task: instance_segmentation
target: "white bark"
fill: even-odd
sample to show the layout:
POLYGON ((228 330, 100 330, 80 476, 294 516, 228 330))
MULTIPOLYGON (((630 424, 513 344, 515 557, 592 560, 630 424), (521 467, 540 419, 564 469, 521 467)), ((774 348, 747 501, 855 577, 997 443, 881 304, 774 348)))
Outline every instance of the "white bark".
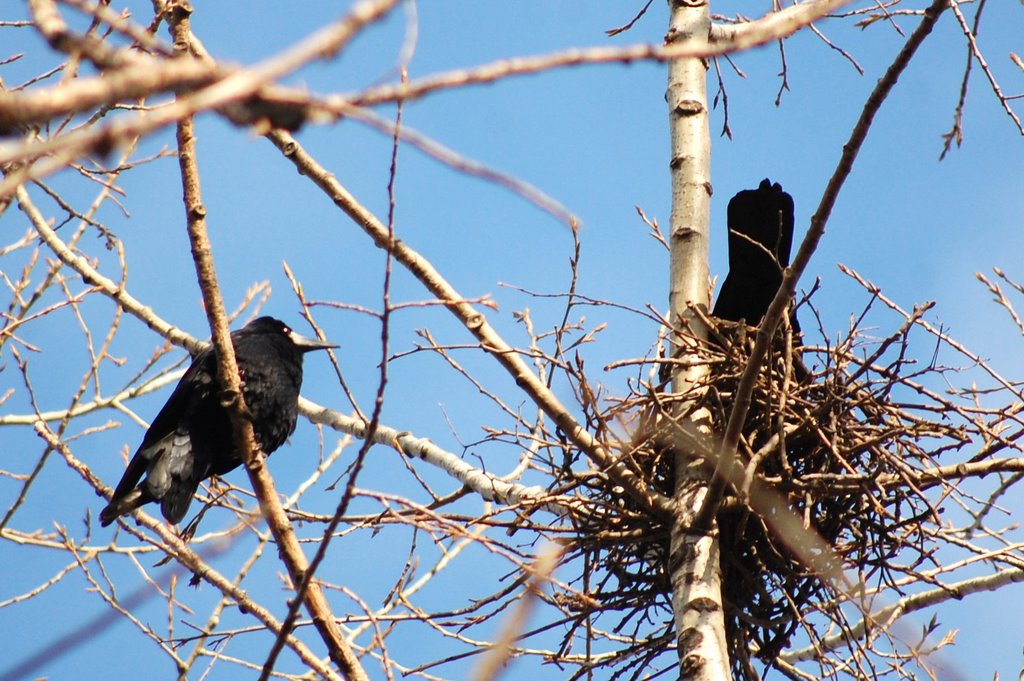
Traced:
MULTIPOLYGON (((667 98, 669 109, 671 148, 672 205, 671 212, 670 317, 681 334, 675 338, 675 352, 685 354, 695 341, 706 337, 706 329, 690 311, 690 306, 708 306, 708 245, 711 186, 710 175, 710 140, 706 88, 707 64, 702 58, 679 58, 669 63, 667 98)), ((706 468, 682 447, 676 447, 676 483, 669 569, 680 666, 680 680, 723 681, 730 678, 722 601, 717 527, 712 520, 708 528, 694 528, 694 520, 709 489, 706 468)), ((672 44, 683 42, 706 43, 710 32, 710 12, 706 0, 670 0, 671 17, 667 40, 672 44)), ((673 376, 673 390, 684 392, 705 369, 692 369, 673 376)), ((692 426, 707 433, 706 425, 694 421, 692 426)))

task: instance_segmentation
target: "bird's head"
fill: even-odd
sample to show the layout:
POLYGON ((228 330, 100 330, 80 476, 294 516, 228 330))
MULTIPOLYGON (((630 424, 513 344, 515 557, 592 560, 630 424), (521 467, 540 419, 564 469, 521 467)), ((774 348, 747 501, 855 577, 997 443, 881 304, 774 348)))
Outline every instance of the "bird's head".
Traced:
POLYGON ((332 348, 336 348, 339 346, 318 339, 305 337, 295 332, 285 323, 275 318, 269 316, 265 316, 253 320, 244 326, 240 333, 263 334, 272 334, 284 336, 298 349, 303 353, 315 350, 332 348))

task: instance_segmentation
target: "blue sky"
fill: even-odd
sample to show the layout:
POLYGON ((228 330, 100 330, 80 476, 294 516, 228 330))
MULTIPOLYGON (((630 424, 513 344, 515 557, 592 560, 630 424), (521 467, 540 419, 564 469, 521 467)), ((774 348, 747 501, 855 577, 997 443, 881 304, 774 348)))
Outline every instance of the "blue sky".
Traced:
MULTIPOLYGON (((1024 156, 1019 135, 976 68, 965 111, 965 144, 940 163, 941 135, 950 128, 965 58, 964 41, 951 15, 946 15, 881 111, 801 287, 822 279, 815 302, 831 336, 842 334, 869 296, 836 269, 837 262, 853 268, 905 308, 933 299, 939 302, 929 317, 1009 376, 1020 376, 1020 337, 974 275, 998 267, 1024 281, 1024 156)), ((437 94, 405 107, 403 123, 468 157, 533 184, 563 204, 583 221, 580 292, 637 308, 667 306, 667 255, 636 215, 635 205, 665 226, 669 213, 667 121, 663 64, 581 66, 437 94)), ((722 107, 713 112, 711 273, 726 274, 724 209, 729 196, 770 176, 795 197, 800 239, 869 91, 904 41, 886 21, 863 30, 835 19, 818 26, 865 67, 865 76, 806 30, 786 43, 789 89, 776 107, 780 52, 774 45, 733 57, 745 79, 724 64, 732 139, 721 137, 722 107)), ((379 308, 384 255, 268 143, 207 113, 198 119, 199 160, 216 262, 229 309, 257 282, 268 280, 274 292, 264 310, 302 327, 281 263, 289 263, 311 299, 379 308)), ((539 329, 554 326, 563 310, 502 284, 543 292, 565 291, 573 240, 565 226, 516 195, 442 165, 407 146, 400 149, 396 196, 397 235, 429 258, 467 298, 490 294, 501 307, 490 320, 514 345, 527 342, 512 313, 528 306, 539 329)), ((610 39, 603 32, 628 21, 643 3, 444 1, 399 11, 367 31, 334 61, 311 65, 288 80, 319 93, 347 92, 392 79, 410 21, 418 27, 410 78, 505 58, 583 46, 658 43, 665 32, 667 8, 656 2, 631 31, 610 39)), ((126 174, 120 182, 129 216, 108 204, 99 215, 126 244, 129 290, 169 321, 202 338, 208 335, 185 238, 176 160, 168 157, 126 174)), ((456 452, 482 437, 481 425, 501 419, 495 408, 434 357, 422 352, 393 362, 383 418, 387 424, 428 437, 456 452)), ((248 65, 287 47, 338 15, 341 3, 197 2, 192 27, 215 57, 248 65)), ((1021 666, 1022 637, 1015 614, 1024 603, 1020 585, 939 610, 940 621, 961 631, 945 659, 968 678, 1014 677, 1021 666)), ((391 139, 347 120, 298 132, 298 138, 366 207, 385 217, 391 139)), ((107 611, 81 580, 68 579, 37 600, 0 610, 0 640, 17 642, 12 662, 107 611)), ((51 678, 124 677, 147 664, 165 679, 173 673, 155 646, 124 647, 129 625, 121 621, 33 672, 51 678)), ((18 529, 50 531, 56 521, 81 534, 85 508, 97 513, 101 501, 54 458, 13 523, 18 529)), ((330 579, 382 597, 400 570, 409 539, 389 528, 377 540, 355 533, 337 540, 345 543, 330 579)), ((340 350, 341 369, 365 409, 378 386, 379 329, 375 320, 359 313, 322 309, 318 318, 340 350)), ((43 409, 59 409, 82 376, 81 344, 65 345, 66 316, 26 328, 25 337, 45 350, 29 364, 43 409)), ((629 371, 600 372, 611 360, 647 355, 658 329, 639 315, 592 307, 586 325, 609 324, 584 357, 612 392, 621 392, 629 371)), ((980 45, 1006 92, 1023 91, 1024 75, 1006 56, 1020 46, 1024 10, 1018 2, 986 5, 980 45)), ((112 485, 123 467, 117 452, 134 447, 144 431, 117 415, 103 414, 94 423, 116 417, 122 427, 80 440, 78 454, 112 485)), ((56 573, 67 557, 3 544, 1 601, 56 573)), ((416 329, 427 328, 445 344, 471 341, 442 308, 406 310, 395 314, 393 348, 398 352, 417 343, 416 329)), ((58 61, 27 29, 4 29, 0 58, 24 50, 26 58, 0 68, 5 84, 19 83, 58 61)), ((293 489, 315 463, 318 440, 314 427, 302 422, 293 440, 270 461, 282 489, 293 489)), ((105 386, 119 386, 142 367, 159 342, 139 322, 127 320, 112 350, 129 361, 104 375, 105 386)), ((414 488, 396 455, 375 451, 360 485, 410 495, 414 488)), ((324 357, 309 357, 303 393, 344 412, 349 408, 324 357)), ((490 360, 467 352, 458 358, 509 400, 519 400, 508 377, 490 360)), ((457 584, 470 596, 486 593, 494 574, 468 564, 432 598, 444 599, 457 584)), ((34 462, 42 446, 31 430, 6 428, 3 457, 34 462)), ((73 175, 58 175, 49 180, 69 197, 87 204, 96 187, 73 175)), ((396 269, 393 300, 418 302, 428 296, 410 276, 396 269)), ((481 452, 467 446, 467 454, 485 456, 489 470, 505 473, 517 464, 514 450, 481 452)), ((268 551, 250 579, 275 594, 277 565, 268 551)), ((99 298, 82 307, 91 324, 105 329, 113 310, 99 298)), ((759 15, 770 3, 720 2, 714 12, 759 15)), ((127 593, 143 584, 128 562, 109 566, 127 593)), ((163 130, 140 145, 140 157, 174 145, 173 130, 163 130)), ((7 241, 27 227, 22 213, 10 208, 0 219, 7 241)), ((246 540, 213 560, 230 574, 252 543, 246 540)), ((12 358, 4 354, 0 391, 21 386, 12 358)), ((113 276, 116 262, 98 241, 83 246, 113 276)), ((151 417, 167 394, 159 393, 132 405, 143 418, 151 417)), ((7 3, 0 20, 24 18, 24 6, 7 3)), ((900 323, 893 316, 877 315, 880 336, 900 323)), ((29 406, 15 396, 2 413, 21 413, 29 406)), ((156 621, 167 615, 152 601, 141 610, 156 621)), ((5 508, 17 486, 0 480, 5 508)), ((561 678, 558 670, 540 667, 536 678, 561 678)), ((909 34, 918 18, 894 19, 909 34)), ((146 18, 148 2, 126 3, 146 18)), ((441 474, 424 469, 421 474, 441 484, 441 474)), ((108 541, 110 529, 96 532, 94 542, 108 541)), ((227 667, 215 667, 211 678, 226 678, 227 667)), ((0 261, 6 273, 21 264, 0 261)), ((247 485, 240 471, 231 482, 247 485)))

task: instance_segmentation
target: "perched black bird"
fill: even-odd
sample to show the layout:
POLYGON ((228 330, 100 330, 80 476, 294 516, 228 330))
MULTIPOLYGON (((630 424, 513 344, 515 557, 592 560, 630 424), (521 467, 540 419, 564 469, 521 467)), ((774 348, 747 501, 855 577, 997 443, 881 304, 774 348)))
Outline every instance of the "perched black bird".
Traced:
POLYGON ((727 214, 729 259, 730 270, 722 286, 712 314, 716 317, 731 321, 745 320, 750 326, 759 324, 782 283, 782 270, 789 265, 794 226, 794 203, 792 197, 777 184, 765 178, 756 190, 742 190, 729 201, 727 214))
MULTIPOLYGON (((171 523, 177 523, 185 516, 200 482, 212 476, 227 473, 242 464, 241 456, 234 446, 228 413, 222 405, 214 350, 210 347, 198 354, 149 428, 116 489, 110 502, 100 514, 100 523, 105 527, 117 518, 149 502, 160 501, 163 516, 171 523)), ((251 417, 257 443, 266 455, 278 449, 293 432, 296 426, 304 352, 337 346, 298 335, 282 322, 270 317, 261 317, 230 334, 243 384, 244 399, 251 417)))

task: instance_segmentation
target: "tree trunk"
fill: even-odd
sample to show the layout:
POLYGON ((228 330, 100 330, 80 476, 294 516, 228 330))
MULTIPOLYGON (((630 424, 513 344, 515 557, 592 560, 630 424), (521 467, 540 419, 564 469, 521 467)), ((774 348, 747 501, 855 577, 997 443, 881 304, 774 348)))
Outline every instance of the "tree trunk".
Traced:
MULTIPOLYGON (((690 309, 693 305, 707 311, 709 208, 712 189, 710 178, 710 139, 706 90, 707 62, 703 59, 683 58, 669 62, 667 97, 670 121, 672 198, 670 222, 671 248, 670 277, 670 316, 676 328, 674 355, 684 357, 691 352, 694 343, 706 338, 706 328, 690 309)), ((709 469, 682 447, 675 447, 675 483, 673 524, 669 565, 680 668, 679 679, 722 681, 730 676, 721 595, 721 578, 717 526, 713 519, 707 528, 695 529, 695 519, 708 491, 709 469)), ((670 0, 670 24, 667 36, 669 44, 689 40, 706 42, 710 28, 710 12, 707 2, 700 0, 670 0)), ((672 391, 693 394, 692 385, 702 381, 706 368, 675 369, 672 391)), ((698 415, 687 425, 708 435, 707 419, 698 415)))

